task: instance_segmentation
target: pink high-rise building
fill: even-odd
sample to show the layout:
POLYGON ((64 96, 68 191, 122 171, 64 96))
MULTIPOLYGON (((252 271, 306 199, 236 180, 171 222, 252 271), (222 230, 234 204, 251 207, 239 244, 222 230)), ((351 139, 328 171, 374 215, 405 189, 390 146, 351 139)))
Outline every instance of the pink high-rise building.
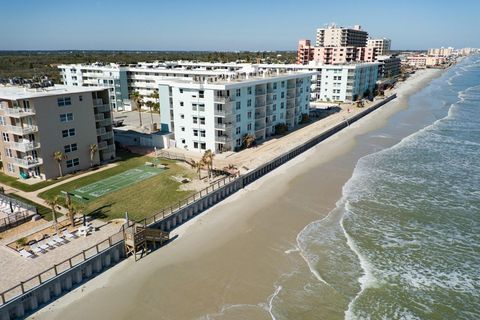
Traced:
POLYGON ((298 44, 297 55, 297 64, 308 64, 310 60, 311 61, 313 60, 314 52, 314 48, 315 47, 311 46, 311 40, 301 39, 298 44))

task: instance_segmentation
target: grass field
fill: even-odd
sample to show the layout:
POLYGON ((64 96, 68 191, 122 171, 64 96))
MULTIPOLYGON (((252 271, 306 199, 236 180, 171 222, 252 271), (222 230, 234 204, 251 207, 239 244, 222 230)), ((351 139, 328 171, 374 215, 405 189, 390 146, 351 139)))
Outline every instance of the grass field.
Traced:
POLYGON ((114 192, 131 185, 160 174, 165 169, 161 169, 148 166, 140 166, 135 168, 134 168, 110 177, 76 189, 71 192, 73 195, 82 197, 85 200, 90 200, 98 198, 110 193, 114 192))
MULTIPOLYGON (((95 218, 107 220, 124 217, 127 210, 129 217, 136 220, 153 214, 164 208, 176 203, 194 193, 196 191, 182 191, 178 190, 180 183, 170 178, 173 176, 178 176, 194 178, 196 175, 194 171, 183 167, 170 160, 161 160, 160 162, 168 167, 165 171, 145 179, 141 181, 130 184, 97 198, 92 199, 84 203, 85 208, 84 212, 91 215, 95 218)), ((139 156, 128 154, 124 154, 125 160, 118 162, 117 166, 91 175, 74 180, 41 193, 38 195, 44 199, 51 199, 58 195, 62 195, 61 191, 71 192, 75 193, 75 190, 80 189, 93 184, 98 184, 103 180, 108 179, 136 168, 145 167, 145 162, 152 162, 152 158, 145 156, 139 156)))

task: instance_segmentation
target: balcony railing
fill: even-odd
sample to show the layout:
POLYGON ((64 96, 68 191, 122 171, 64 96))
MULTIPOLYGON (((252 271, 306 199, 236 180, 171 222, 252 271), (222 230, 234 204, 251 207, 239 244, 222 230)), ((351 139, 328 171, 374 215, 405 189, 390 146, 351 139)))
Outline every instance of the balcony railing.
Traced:
POLYGON ((4 114, 9 116, 16 117, 23 117, 28 116, 35 115, 35 113, 32 109, 16 108, 10 108, 0 104, 0 110, 2 110, 4 114))
POLYGON ((95 114, 95 120, 98 121, 104 120, 105 118, 103 113, 98 113, 100 114, 95 114))
POLYGON ((28 159, 14 158, 9 158, 9 161, 21 167, 26 168, 28 169, 42 164, 43 162, 44 161, 40 158, 33 159, 33 158, 28 159))
POLYGON ((12 149, 17 150, 23 152, 25 152, 37 149, 38 148, 40 148, 40 143, 34 142, 5 142, 5 145, 12 149))
POLYGON ((227 103, 231 101, 233 101, 235 100, 230 97, 218 96, 214 96, 214 101, 217 103, 227 103))
POLYGON ((97 105, 95 103, 95 107, 98 111, 99 112, 106 112, 110 111, 110 106, 109 104, 105 104, 97 105))
POLYGON ((225 135, 226 136, 217 136, 215 137, 215 141, 221 143, 226 143, 230 141, 230 138, 229 137, 225 135))
POLYGON ((4 125, 0 127, 7 132, 19 135, 25 135, 33 133, 38 131, 38 127, 36 126, 27 126, 25 127, 8 125, 4 125))

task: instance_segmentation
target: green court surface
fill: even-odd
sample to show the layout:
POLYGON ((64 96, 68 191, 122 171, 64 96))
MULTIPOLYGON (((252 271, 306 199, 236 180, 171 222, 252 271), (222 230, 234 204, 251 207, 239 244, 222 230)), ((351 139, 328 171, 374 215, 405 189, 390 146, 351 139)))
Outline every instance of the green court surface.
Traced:
POLYGON ((80 197, 86 200, 92 200, 103 196, 152 177, 157 175, 163 171, 164 169, 148 166, 140 166, 110 177, 87 185, 76 189, 71 192, 74 196, 80 197))

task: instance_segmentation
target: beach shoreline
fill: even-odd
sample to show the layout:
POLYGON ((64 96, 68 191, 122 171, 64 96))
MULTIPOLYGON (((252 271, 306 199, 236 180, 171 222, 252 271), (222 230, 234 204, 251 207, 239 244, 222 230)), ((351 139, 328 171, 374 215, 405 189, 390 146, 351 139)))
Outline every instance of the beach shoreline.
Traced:
POLYGON ((128 318, 137 314, 141 317, 150 317, 155 308, 168 308, 169 314, 166 318, 198 318, 208 314, 217 314, 234 301, 241 301, 242 306, 252 305, 250 318, 268 318, 268 307, 262 312, 262 302, 266 307, 274 288, 264 284, 274 282, 275 274, 268 275, 264 263, 275 261, 279 270, 287 268, 289 258, 280 257, 288 250, 296 250, 295 238, 307 224, 325 217, 334 207, 341 194, 341 188, 351 174, 355 160, 350 157, 348 165, 336 164, 337 172, 329 172, 329 165, 341 156, 347 155, 355 145, 356 137, 384 126, 390 117, 407 106, 409 97, 427 85, 433 79, 442 74, 444 70, 426 70, 418 72, 396 89, 398 97, 379 109, 282 166, 173 231, 172 236, 178 235, 177 239, 167 246, 136 263, 130 259, 110 269, 32 315, 31 319, 64 318, 81 319, 88 313, 97 318, 109 317, 128 318), (322 167, 316 175, 328 178, 328 183, 319 183, 316 190, 303 190, 299 192, 291 192, 298 182, 309 178, 311 169, 322 167), (305 192, 318 194, 318 200, 315 206, 294 210, 303 204, 301 199, 305 192), (246 259, 259 256, 256 260, 259 268, 250 265, 240 258, 244 254, 246 259), (163 298, 159 304, 146 293, 157 291, 163 298), (139 310, 151 303, 155 304, 154 309, 139 310), (181 308, 181 303, 186 301, 191 308, 181 308), (156 289, 156 281, 161 281, 163 287, 156 289), (238 288, 234 294, 227 291, 233 287, 238 288), (292 212, 303 212, 292 217, 292 212), (116 308, 109 308, 113 303, 116 308))

